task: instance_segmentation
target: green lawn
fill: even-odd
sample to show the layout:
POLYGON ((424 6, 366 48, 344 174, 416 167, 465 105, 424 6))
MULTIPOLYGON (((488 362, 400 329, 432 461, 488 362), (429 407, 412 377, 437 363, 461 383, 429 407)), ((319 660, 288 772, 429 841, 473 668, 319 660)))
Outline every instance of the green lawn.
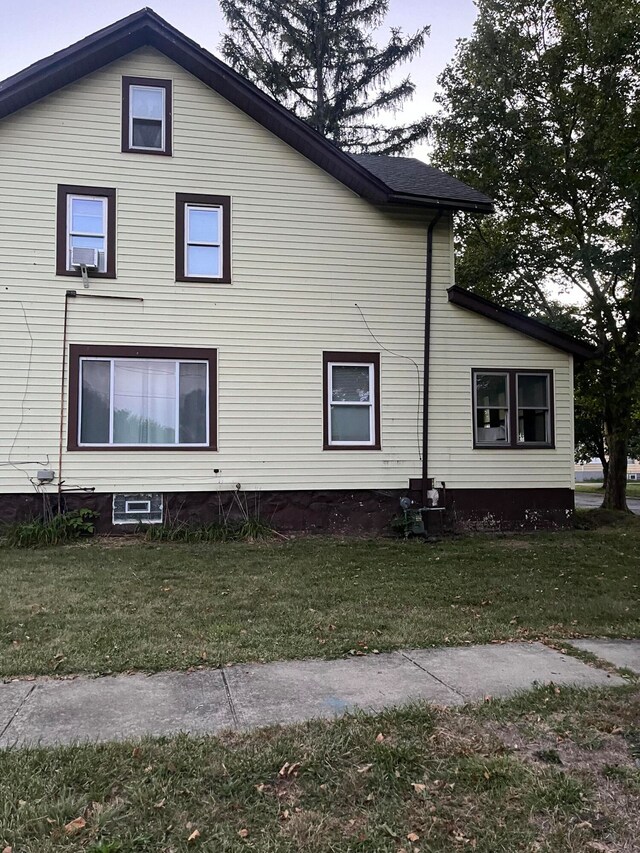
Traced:
POLYGON ((370 717, 359 716, 216 738, 177 738, 126 744, 5 751, 0 757, 0 850, 6 844, 16 853, 130 853, 144 850, 165 853, 259 851, 263 853, 456 853, 592 853, 596 851, 633 851, 640 833, 640 771, 633 761, 640 756, 640 694, 637 687, 589 693, 549 687, 510 701, 448 711, 415 706, 370 717))
POLYGON ((305 538, 259 544, 167 544, 117 540, 30 550, 0 549, 0 675, 178 669, 199 665, 318 656, 331 657, 404 647, 487 642, 498 639, 580 635, 640 636, 638 553, 640 546, 640 520, 632 518, 621 527, 560 533, 504 537, 467 537, 434 544, 412 541, 305 538))
MULTIPOLYGON (((583 492, 600 494, 605 495, 601 483, 576 483, 576 491, 583 492)), ((640 498, 640 483, 632 482, 627 483, 626 493, 628 498, 640 498)))

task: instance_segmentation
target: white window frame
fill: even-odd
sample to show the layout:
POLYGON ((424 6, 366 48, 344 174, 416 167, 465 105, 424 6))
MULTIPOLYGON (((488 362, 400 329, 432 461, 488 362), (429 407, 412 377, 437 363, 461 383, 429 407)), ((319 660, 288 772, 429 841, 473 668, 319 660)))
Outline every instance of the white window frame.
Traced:
POLYGON ((529 372, 516 372, 515 379, 516 398, 515 403, 515 420, 517 433, 516 438, 516 444, 519 446, 535 446, 539 445, 544 446, 549 445, 551 441, 551 389, 550 374, 546 372, 537 373, 528 371, 529 372), (542 441, 521 441, 519 435, 519 414, 521 410, 530 410, 537 411, 542 409, 546 409, 545 424, 545 439, 542 441), (546 383, 546 391, 547 403, 546 407, 542 406, 519 406, 519 381, 521 377, 530 377, 535 376, 544 378, 546 383))
POLYGON ((224 237, 223 231, 224 227, 224 222, 223 209, 221 205, 211 205, 185 202, 184 207, 184 233, 185 237, 184 242, 184 268, 185 276, 191 279, 207 278, 222 278, 223 275, 224 263, 223 253, 224 237), (218 216, 218 242, 207 242, 190 240, 189 233, 189 227, 190 219, 189 214, 191 210, 200 211, 216 211, 218 216), (192 273, 189 269, 189 254, 188 250, 190 246, 199 246, 215 248, 219 248, 218 261, 218 269, 215 274, 211 273, 198 274, 192 273))
POLYGON ((375 387, 375 363, 371 362, 327 361, 328 378, 327 385, 328 390, 327 411, 327 436, 329 446, 350 447, 348 446, 359 447, 374 446, 377 440, 376 435, 376 421, 375 414, 376 410, 375 387), (369 406, 369 422, 370 440, 342 441, 334 440, 332 436, 332 410, 333 406, 369 406), (332 400, 333 390, 333 367, 366 367, 369 371, 369 401, 336 401, 332 400))
POLYGON ((108 196, 90 195, 86 195, 77 193, 73 194, 69 193, 67 197, 66 234, 66 267, 68 271, 75 271, 71 263, 72 237, 96 237, 104 240, 104 250, 102 250, 104 269, 98 268, 98 272, 104 273, 107 271, 108 257, 108 206, 110 200, 108 196), (98 201, 102 202, 102 234, 96 234, 72 230, 72 208, 74 200, 81 200, 98 201))
POLYGON ((488 447, 507 448, 511 446, 511 400, 509 375, 508 371, 476 369, 473 374, 473 400, 474 404, 473 421, 475 437, 475 444, 479 447, 488 447), (504 408, 506 412, 506 435, 504 440, 498 441, 497 440, 491 441, 481 440, 478 434, 479 432, 477 417, 478 410, 495 409, 499 409, 504 408), (504 378, 506 387, 506 403, 505 407, 480 405, 478 402, 478 396, 477 381, 479 376, 498 376, 504 378))
POLYGON ((150 447, 165 448, 209 448, 210 436, 210 396, 211 392, 209 371, 211 366, 208 361, 197 359, 148 358, 96 356, 80 356, 78 374, 78 409, 77 438, 79 447, 99 448, 104 447, 127 448, 146 448, 150 447), (115 378, 115 361, 149 362, 174 364, 175 368, 175 425, 176 439, 179 439, 179 404, 180 364, 206 364, 206 432, 205 441, 201 443, 181 443, 177 440, 172 443, 150 443, 126 444, 113 442, 115 378), (83 392, 83 364, 87 361, 97 361, 110 362, 109 439, 108 443, 89 443, 81 441, 83 392))
POLYGON ((166 94, 166 89, 163 87, 152 85, 137 84, 129 84, 129 149, 139 151, 166 152, 166 94), (145 90, 143 89, 159 91, 162 93, 162 116, 160 120, 161 126, 161 147, 138 146, 133 144, 133 123, 134 117, 143 120, 149 118, 144 116, 134 116, 133 111, 133 89, 145 90))
POLYGON ((124 511, 126 514, 149 513, 151 512, 151 500, 125 500, 125 507, 124 511), (131 505, 136 504, 144 505, 144 508, 136 508, 131 505))

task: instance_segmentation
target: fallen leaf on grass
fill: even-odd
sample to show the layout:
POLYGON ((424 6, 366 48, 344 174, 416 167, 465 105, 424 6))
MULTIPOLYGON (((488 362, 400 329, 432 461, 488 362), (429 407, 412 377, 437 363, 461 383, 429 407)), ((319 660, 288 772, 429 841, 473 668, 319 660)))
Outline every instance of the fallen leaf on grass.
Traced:
POLYGON ((419 841, 419 836, 416 832, 411 832, 407 834, 407 840, 411 841, 413 843, 419 841))
POLYGON ((249 830, 245 828, 242 829, 238 831, 238 835, 242 838, 247 838, 249 835, 249 830))
POLYGON ((426 785, 422 783, 411 783, 411 785, 415 791, 416 793, 420 793, 426 790, 426 785))
POLYGON ((200 836, 200 834, 199 830, 195 829, 189 836, 187 840, 188 843, 192 843, 196 841, 200 836))
POLYGON ((8 846, 3 849, 2 853, 13 853, 13 848, 9 846, 8 846))
POLYGON ((279 771, 279 777, 289 777, 297 775, 297 773, 301 765, 299 762, 290 763, 286 761, 279 771))
POLYGON ((83 817, 79 817, 67 823, 64 827, 64 832, 69 835, 73 834, 83 829, 86 825, 86 821, 83 817))

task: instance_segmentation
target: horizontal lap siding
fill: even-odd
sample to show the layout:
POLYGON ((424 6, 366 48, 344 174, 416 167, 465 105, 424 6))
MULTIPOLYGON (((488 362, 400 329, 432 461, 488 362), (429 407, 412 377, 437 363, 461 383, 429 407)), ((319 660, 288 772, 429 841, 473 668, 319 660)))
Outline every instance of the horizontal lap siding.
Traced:
MULTIPOLYGON (((29 479, 44 463, 57 470, 64 290, 77 288, 78 298, 69 302, 69 343, 216 347, 218 351, 219 452, 181 453, 177 451, 63 453, 63 477, 67 485, 94 487, 99 491, 227 489, 240 482, 245 489, 300 489, 401 488, 421 470, 417 429, 419 381, 413 363, 382 350, 382 452, 322 452, 322 350, 381 351, 363 322, 357 303, 380 344, 422 363, 426 221, 381 211, 359 198, 160 54, 144 49, 1 122, 0 135, 0 492, 31 491, 29 479), (112 186, 117 188, 117 281, 92 281, 89 293, 142 297, 143 303, 86 299, 80 279, 54 276, 56 184, 112 186), (233 285, 175 283, 174 219, 176 191, 232 196, 233 285), (122 75, 172 78, 174 86, 173 158, 120 154, 120 82, 122 75)), ((451 281, 449 237, 445 228, 438 228, 436 274, 442 289, 451 281)))
POLYGON ((444 480, 448 488, 527 488, 540 487, 571 488, 573 483, 573 369, 571 357, 550 347, 448 302, 445 288, 435 287, 432 301, 431 361, 429 474, 439 481, 444 480), (555 396, 555 449, 499 450, 473 449, 473 426, 471 372, 473 368, 512 368, 552 370, 554 374, 555 396))

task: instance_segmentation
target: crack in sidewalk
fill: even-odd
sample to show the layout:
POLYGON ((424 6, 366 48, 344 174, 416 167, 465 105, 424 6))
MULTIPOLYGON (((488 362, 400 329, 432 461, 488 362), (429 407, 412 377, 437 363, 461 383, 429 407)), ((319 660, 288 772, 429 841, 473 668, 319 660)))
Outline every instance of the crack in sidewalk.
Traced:
POLYGON ((230 687, 224 669, 221 669, 221 673, 224 686, 230 709, 235 728, 240 728, 240 719, 235 705, 230 687))
POLYGON ((22 709, 29 698, 35 689, 37 685, 36 684, 32 684, 27 692, 20 702, 7 723, 0 732, 0 740, 2 739, 14 721, 16 717, 22 709))
POLYGON ((445 681, 438 677, 416 661, 403 651, 399 653, 411 663, 448 689, 456 694, 463 699, 465 703, 469 702, 469 698, 456 688, 445 682, 445 681))

